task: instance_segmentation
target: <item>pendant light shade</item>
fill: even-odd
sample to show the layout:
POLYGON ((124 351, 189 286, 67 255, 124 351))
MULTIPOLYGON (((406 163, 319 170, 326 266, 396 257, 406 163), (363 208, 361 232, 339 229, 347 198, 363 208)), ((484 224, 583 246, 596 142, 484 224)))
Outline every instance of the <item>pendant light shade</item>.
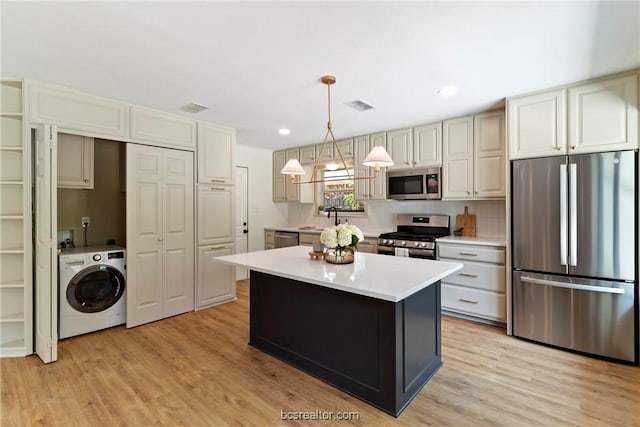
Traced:
POLYGON ((379 171, 380 167, 384 167, 393 166, 394 162, 385 149, 381 146, 374 146, 373 148, 366 158, 364 159, 363 164, 365 166, 373 167, 375 171, 379 171))
POLYGON ((303 168, 297 159, 290 159, 281 170, 280 173, 282 174, 291 175, 292 177, 296 175, 304 175, 305 173, 304 169, 303 168))

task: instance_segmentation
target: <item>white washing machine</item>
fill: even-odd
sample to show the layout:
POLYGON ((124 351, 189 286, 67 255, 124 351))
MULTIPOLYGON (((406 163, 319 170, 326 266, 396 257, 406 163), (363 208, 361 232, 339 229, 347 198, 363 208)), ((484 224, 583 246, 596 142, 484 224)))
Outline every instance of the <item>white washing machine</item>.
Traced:
POLYGON ((126 322, 126 249, 116 246, 96 246, 71 249, 62 249, 59 255, 59 282, 60 286, 59 301, 59 338, 65 338, 95 331, 122 324, 126 322))

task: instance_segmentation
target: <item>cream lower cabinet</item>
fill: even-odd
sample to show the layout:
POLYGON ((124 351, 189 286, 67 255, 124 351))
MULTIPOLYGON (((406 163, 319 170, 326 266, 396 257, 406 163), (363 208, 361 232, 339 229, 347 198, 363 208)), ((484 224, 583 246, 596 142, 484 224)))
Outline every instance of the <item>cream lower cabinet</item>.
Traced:
POLYGON ((234 253, 234 245, 230 243, 222 245, 202 246, 197 248, 197 271, 196 294, 196 309, 201 309, 236 299, 235 267, 217 262, 214 258, 220 256, 230 255, 234 253))
POLYGON ((194 310, 194 199, 194 168, 193 153, 177 150, 133 144, 127 144, 127 314, 127 328, 194 310))
POLYGON ((235 238, 234 217, 234 187, 232 187, 198 184, 198 206, 197 210, 198 214, 197 222, 198 226, 197 239, 198 246, 233 242, 235 238))
POLYGON ((57 188, 64 188, 89 189, 94 189, 94 138, 62 133, 58 133, 57 168, 57 188))
POLYGON ((274 249, 275 247, 275 230, 269 229, 265 229, 265 238, 264 236, 265 242, 265 250, 274 249))
POLYGON ((446 243, 438 243, 439 260, 464 263, 463 269, 443 279, 441 292, 442 308, 444 312, 462 315, 498 323, 506 323, 506 288, 505 249, 501 247, 446 243))
POLYGON ((364 240, 358 243, 358 251, 368 253, 377 253, 378 249, 378 241, 377 237, 374 238, 366 237, 365 236, 364 240))

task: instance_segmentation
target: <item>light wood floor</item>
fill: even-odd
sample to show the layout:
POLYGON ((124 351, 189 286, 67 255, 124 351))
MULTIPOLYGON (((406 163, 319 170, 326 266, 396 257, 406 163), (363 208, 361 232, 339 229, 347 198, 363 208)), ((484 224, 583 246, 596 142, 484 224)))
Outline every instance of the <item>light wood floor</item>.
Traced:
POLYGON ((59 361, 43 365, 36 356, 1 360, 1 426, 149 426, 205 426, 346 425, 413 426, 429 425, 476 426, 640 426, 640 367, 611 363, 537 345, 506 336, 502 329, 444 317, 442 347, 444 365, 397 420, 392 417, 247 345, 248 339, 248 287, 246 280, 238 284, 238 301, 131 329, 120 327, 64 340, 59 343, 59 361), (281 420, 281 411, 356 412, 360 419, 349 421, 301 421, 281 420))

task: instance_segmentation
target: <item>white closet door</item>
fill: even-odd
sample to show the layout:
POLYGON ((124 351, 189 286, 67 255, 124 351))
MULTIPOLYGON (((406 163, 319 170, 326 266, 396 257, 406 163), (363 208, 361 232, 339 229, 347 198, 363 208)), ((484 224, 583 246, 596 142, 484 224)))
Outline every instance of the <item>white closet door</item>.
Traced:
POLYGON ((126 174, 127 182, 126 206, 127 210, 127 328, 150 322, 163 318, 163 272, 162 233, 163 229, 162 188, 162 149, 158 148, 128 143, 127 148, 126 174))
POLYGON ((56 197, 51 197, 56 194, 56 162, 51 160, 56 158, 56 128, 49 125, 44 125, 36 128, 35 157, 35 235, 36 240, 35 251, 35 291, 36 299, 35 303, 36 323, 35 331, 36 339, 36 352, 45 363, 57 361, 57 308, 58 304, 57 267, 57 253, 54 246, 57 222, 57 216, 56 197))
POLYGON ((193 153, 168 149, 163 149, 163 218, 163 268, 164 290, 164 318, 194 310, 194 180, 193 153))

